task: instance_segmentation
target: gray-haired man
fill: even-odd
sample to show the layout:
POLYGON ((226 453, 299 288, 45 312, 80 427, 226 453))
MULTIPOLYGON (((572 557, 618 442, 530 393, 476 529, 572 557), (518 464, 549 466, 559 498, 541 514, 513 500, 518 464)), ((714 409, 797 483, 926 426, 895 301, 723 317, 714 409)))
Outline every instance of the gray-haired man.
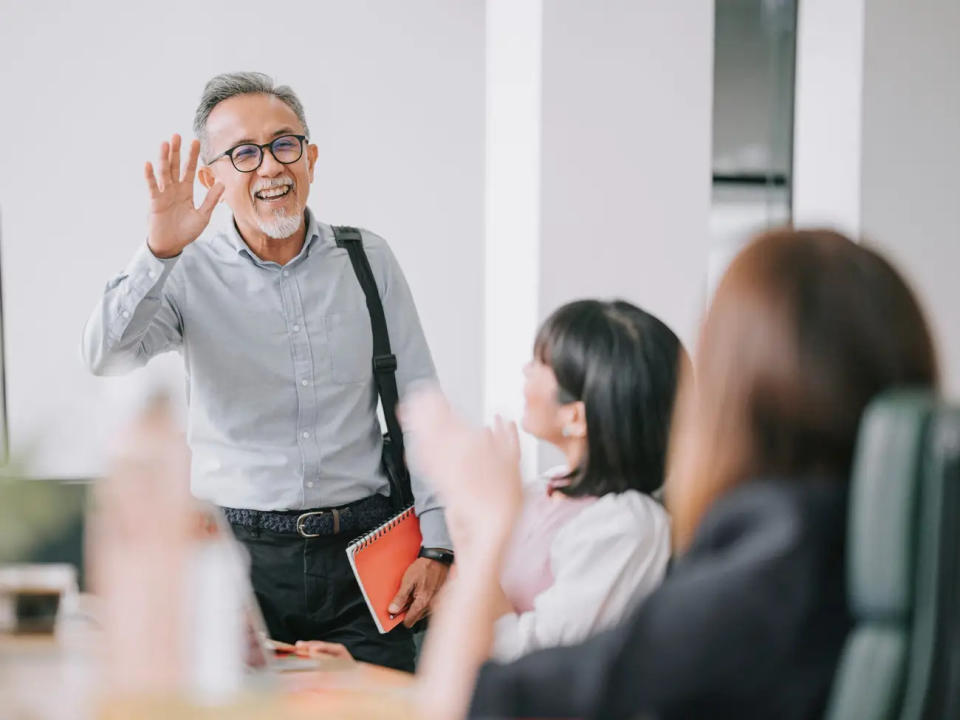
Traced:
MULTIPOLYGON (((346 561, 344 546, 389 517, 388 482, 381 468, 381 438, 372 368, 372 335, 365 300, 345 250, 337 247, 331 227, 317 221, 305 206, 319 150, 311 144, 302 106, 291 90, 256 72, 216 76, 207 84, 193 124, 196 135, 182 173, 179 135, 162 144, 157 169, 147 162, 145 173, 151 201, 148 240, 121 275, 111 280, 84 331, 83 354, 94 374, 124 373, 169 349, 183 354, 188 378, 189 424, 193 493, 227 508, 236 533, 251 552, 253 583, 273 637, 280 640, 323 639, 344 643, 356 658, 412 671, 414 654, 409 627, 424 614, 447 572, 445 563, 422 557, 409 566, 394 604, 408 609, 405 626, 381 637, 374 625, 346 561), (207 228, 214 206, 222 199, 232 208, 233 222, 222 228, 207 228), (198 178, 209 191, 200 208, 193 206, 194 177, 201 152, 205 161, 198 178), (309 534, 297 520, 306 511, 334 509, 338 512, 309 516, 309 534)), ((408 286, 389 248, 380 237, 364 231, 363 240, 382 300, 395 356, 400 394, 414 381, 434 378, 435 372, 408 286)), ((413 487, 425 548, 451 549, 442 511, 428 488, 414 477, 413 487)))

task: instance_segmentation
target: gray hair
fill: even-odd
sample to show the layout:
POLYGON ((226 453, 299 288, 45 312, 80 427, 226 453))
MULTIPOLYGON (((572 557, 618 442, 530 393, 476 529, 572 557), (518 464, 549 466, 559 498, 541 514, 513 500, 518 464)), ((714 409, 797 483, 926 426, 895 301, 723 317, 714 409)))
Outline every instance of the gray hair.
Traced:
POLYGON ((309 129, 306 122, 303 107, 293 90, 287 85, 275 85, 273 79, 264 73, 254 72, 238 72, 217 75, 207 82, 195 114, 193 129, 201 144, 201 155, 205 158, 209 157, 209 151, 206 124, 212 110, 220 103, 234 96, 245 94, 267 94, 275 96, 293 110, 303 127, 305 133, 309 138, 309 129))

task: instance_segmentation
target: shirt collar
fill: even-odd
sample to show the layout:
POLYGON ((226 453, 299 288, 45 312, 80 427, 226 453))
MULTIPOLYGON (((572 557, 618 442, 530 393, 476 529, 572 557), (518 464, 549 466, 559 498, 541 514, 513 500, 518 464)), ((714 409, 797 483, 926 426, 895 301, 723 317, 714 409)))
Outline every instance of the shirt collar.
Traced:
MULTIPOLYGON (((293 263, 310 254, 314 245, 322 245, 329 241, 334 242, 332 229, 318 222, 310 209, 305 208, 306 228, 305 242, 297 256, 289 262, 293 263)), ((274 263, 264 263, 248 246, 238 231, 233 215, 230 214, 226 229, 226 235, 231 245, 238 254, 245 255, 255 263, 265 265, 274 265, 274 263)))

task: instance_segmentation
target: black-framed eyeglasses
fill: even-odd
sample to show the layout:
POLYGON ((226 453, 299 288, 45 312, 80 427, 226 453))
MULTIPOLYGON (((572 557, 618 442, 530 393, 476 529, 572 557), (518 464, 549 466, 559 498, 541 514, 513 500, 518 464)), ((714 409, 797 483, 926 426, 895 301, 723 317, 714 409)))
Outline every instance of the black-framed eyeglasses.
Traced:
POLYGON ((262 163, 264 155, 264 150, 268 148, 275 159, 280 163, 285 165, 295 163, 302 157, 303 147, 308 138, 304 135, 287 134, 276 138, 270 142, 260 145, 252 143, 242 143, 227 150, 210 160, 206 165, 210 165, 224 157, 229 157, 236 170, 245 173, 252 172, 258 169, 262 163))

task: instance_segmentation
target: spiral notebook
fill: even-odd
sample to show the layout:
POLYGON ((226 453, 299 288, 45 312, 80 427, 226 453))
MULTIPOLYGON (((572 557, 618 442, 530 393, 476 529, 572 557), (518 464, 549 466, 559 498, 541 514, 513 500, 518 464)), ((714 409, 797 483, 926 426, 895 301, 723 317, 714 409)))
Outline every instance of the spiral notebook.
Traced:
POLYGON ((348 559, 367 605, 380 633, 387 633, 403 621, 404 613, 393 616, 386 610, 399 589, 403 575, 412 562, 417 558, 422 540, 418 520, 411 506, 370 532, 349 544, 346 550, 348 559))

